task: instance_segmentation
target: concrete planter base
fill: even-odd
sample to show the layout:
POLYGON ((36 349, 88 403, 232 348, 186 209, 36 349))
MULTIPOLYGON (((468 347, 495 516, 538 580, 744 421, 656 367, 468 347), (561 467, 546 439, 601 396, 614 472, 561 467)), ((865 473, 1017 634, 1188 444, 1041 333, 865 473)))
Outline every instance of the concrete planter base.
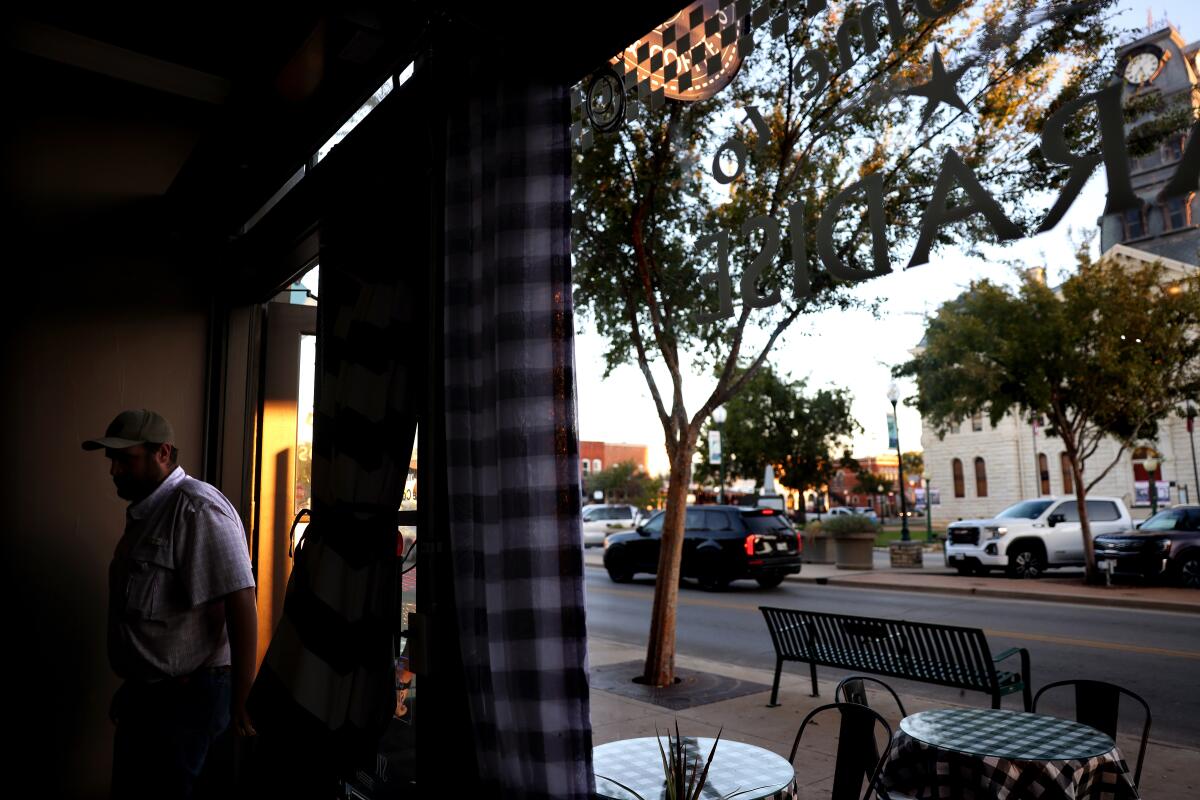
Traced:
POLYGON ((891 565, 894 568, 917 567, 923 566, 924 543, 917 541, 892 541, 889 546, 891 565))
POLYGON ((874 542, 876 537, 875 533, 856 533, 852 534, 840 534, 834 537, 836 557, 836 568, 841 569, 868 570, 873 569, 873 562, 874 542))
POLYGON ((804 532, 804 540, 803 563, 828 564, 834 563, 834 547, 831 536, 827 534, 804 532))

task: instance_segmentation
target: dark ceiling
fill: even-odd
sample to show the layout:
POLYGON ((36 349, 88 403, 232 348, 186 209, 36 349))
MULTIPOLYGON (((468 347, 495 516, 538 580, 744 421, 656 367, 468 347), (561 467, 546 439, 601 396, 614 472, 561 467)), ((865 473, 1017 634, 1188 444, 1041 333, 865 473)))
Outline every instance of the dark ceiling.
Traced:
POLYGON ((487 54, 482 63, 534 71, 541 77, 574 82, 675 10, 679 1, 645 3, 581 23, 560 11, 531 20, 531 9, 472 2, 456 3, 448 13, 429 3, 394 1, 343 8, 303 2, 281 6, 160 5, 131 9, 105 4, 67 11, 43 4, 8 22, 6 56, 11 116, 5 139, 6 194, 18 236, 53 243, 81 231, 113 238, 168 232, 204 247, 220 247, 382 81, 432 44, 459 63, 487 54))

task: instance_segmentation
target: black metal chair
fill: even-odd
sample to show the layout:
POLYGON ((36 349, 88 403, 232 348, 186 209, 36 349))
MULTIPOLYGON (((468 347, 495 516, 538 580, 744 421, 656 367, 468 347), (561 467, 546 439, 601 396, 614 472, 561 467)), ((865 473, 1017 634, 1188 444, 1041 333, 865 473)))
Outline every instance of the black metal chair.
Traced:
POLYGON ((1038 699, 1047 691, 1061 686, 1073 686, 1075 691, 1076 720, 1102 732, 1116 741, 1120 698, 1123 693, 1140 704, 1144 710, 1145 720, 1135 767, 1134 780, 1135 787, 1140 785, 1140 777, 1152 719, 1149 706, 1139 695, 1123 687, 1103 681, 1077 679, 1054 682, 1042 687, 1034 696, 1033 711, 1037 712, 1038 699))
POLYGON ((876 725, 882 725, 890 744, 893 729, 882 716, 868 706, 857 703, 832 703, 813 709, 804 719, 799 729, 789 757, 789 762, 794 764, 797 751, 805 730, 813 718, 823 712, 835 710, 840 714, 839 740, 835 764, 834 782, 831 800, 859 800, 859 792, 866 777, 866 792, 862 796, 863 800, 875 793, 883 800, 892 800, 880 782, 880 775, 888 754, 886 747, 881 757, 876 737, 876 725))
POLYGON ((840 681, 835 689, 834 702, 842 702, 855 703, 866 706, 870 706, 865 687, 864 682, 868 681, 884 688, 893 698, 898 708, 901 720, 908 715, 896 692, 884 681, 870 677, 858 675, 852 675, 840 681))

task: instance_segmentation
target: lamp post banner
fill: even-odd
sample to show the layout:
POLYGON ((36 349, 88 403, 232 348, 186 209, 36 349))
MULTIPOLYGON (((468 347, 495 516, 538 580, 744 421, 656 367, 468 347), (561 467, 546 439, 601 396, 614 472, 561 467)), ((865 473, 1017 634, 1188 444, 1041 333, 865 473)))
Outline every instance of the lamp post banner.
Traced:
POLYGON ((889 449, 898 449, 899 446, 896 419, 896 415, 890 412, 887 416, 887 422, 889 441, 889 449))
POLYGON ((708 433, 709 459, 708 463, 713 465, 720 464, 722 459, 721 446, 721 437, 720 432, 715 430, 708 433))

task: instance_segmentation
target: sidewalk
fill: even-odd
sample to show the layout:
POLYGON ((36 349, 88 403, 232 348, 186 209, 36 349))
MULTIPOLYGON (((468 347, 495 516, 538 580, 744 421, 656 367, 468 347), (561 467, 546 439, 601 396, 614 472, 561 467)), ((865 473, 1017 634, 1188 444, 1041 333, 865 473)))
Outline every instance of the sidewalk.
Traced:
MULTIPOLYGON (((723 727, 722 737, 761 746, 787 758, 803 716, 818 705, 831 702, 836 683, 821 675, 818 698, 811 697, 807 669, 784 668, 780 691, 780 708, 766 708, 773 674, 771 669, 677 656, 676 667, 765 685, 765 690, 676 711, 595 688, 590 691, 594 745, 627 738, 653 736, 675 726, 676 720, 683 736, 713 736, 723 727)), ((1142 797, 1180 798, 1197 796, 1200 786, 1194 767, 1200 760, 1200 752, 1151 739, 1146 755, 1141 787, 1142 797)), ((794 763, 798 778, 798 799, 826 800, 832 791, 836 725, 808 730, 794 763)), ((589 636, 589 658, 592 671, 614 664, 644 659, 645 649, 589 636)), ((908 713, 952 705, 907 693, 901 695, 908 713)), ((872 696, 872 702, 894 726, 899 720, 890 698, 872 696)), ((961 707, 986 706, 987 698, 964 696, 961 707)), ((1118 742, 1129 757, 1136 756, 1136 743, 1122 739, 1118 742)), ((1006 698, 1005 707, 1016 707, 1012 698, 1006 698)))
MULTIPOLYGON (((1051 572, 1048 576, 1035 580, 1013 580, 998 574, 992 577, 966 577, 944 567, 941 551, 924 553, 924 568, 892 569, 887 549, 876 548, 873 570, 841 570, 830 564, 804 564, 799 575, 789 576, 789 581, 861 588, 960 595, 1132 608, 1200 614, 1200 591, 1160 586, 1143 586, 1127 583, 1107 587, 1084 585, 1081 570, 1051 572)), ((603 567, 602 550, 593 548, 585 550, 585 565, 603 567)))

